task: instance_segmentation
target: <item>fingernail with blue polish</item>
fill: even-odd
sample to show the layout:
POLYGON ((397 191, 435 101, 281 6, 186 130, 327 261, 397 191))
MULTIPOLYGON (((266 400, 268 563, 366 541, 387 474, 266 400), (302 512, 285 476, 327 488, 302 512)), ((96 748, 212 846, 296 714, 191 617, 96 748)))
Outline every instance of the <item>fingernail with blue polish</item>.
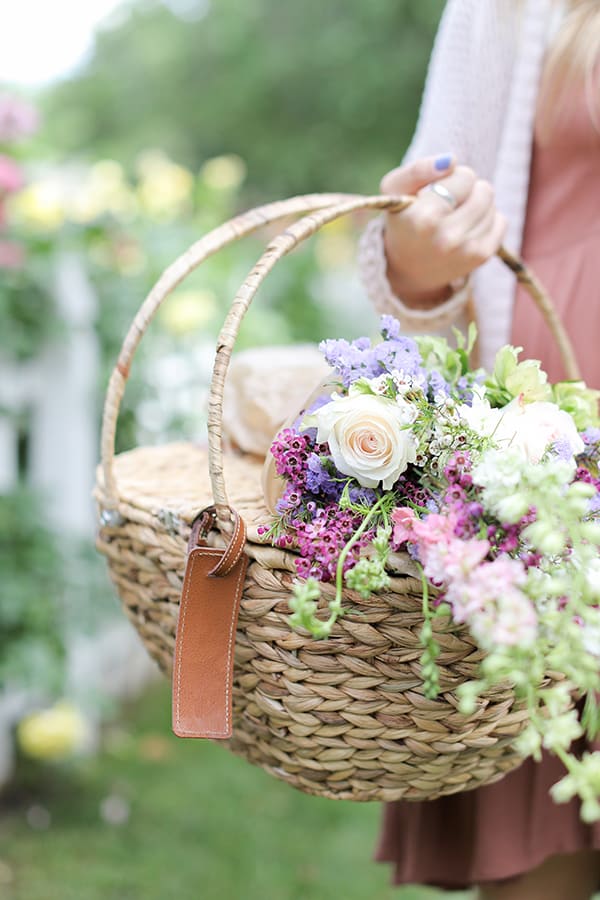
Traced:
POLYGON ((434 166, 437 171, 443 171, 449 168, 452 162, 452 154, 445 154, 439 156, 435 159, 434 166))

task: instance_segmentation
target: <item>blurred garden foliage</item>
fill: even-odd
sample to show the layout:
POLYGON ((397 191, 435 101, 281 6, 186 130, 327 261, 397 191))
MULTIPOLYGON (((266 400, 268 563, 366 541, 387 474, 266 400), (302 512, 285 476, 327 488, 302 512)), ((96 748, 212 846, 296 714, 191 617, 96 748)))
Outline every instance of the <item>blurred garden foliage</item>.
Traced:
POLYGON ((113 157, 130 166, 141 150, 158 146, 178 162, 195 169, 207 158, 231 152, 243 157, 248 167, 247 191, 251 201, 311 191, 377 191, 381 175, 400 160, 414 128, 427 60, 444 0, 303 0, 302 4, 274 0, 135 0, 119 8, 118 19, 98 34, 93 57, 77 75, 50 90, 45 102, 46 138, 51 152, 113 157))
POLYGON ((41 519, 38 499, 23 487, 0 499, 0 569, 3 587, 0 597, 0 689, 5 687, 34 688, 41 693, 47 692, 51 696, 62 688, 64 646, 61 622, 61 610, 58 600, 63 590, 61 566, 56 541, 41 519))
MULTIPOLYGON (((7 85, 0 85, 0 358, 17 382, 52 347, 70 339, 54 295, 57 260, 74 253, 82 262, 97 299, 95 327, 100 358, 92 416, 98 416, 108 376, 134 313, 161 272, 200 236, 246 207, 297 193, 317 191, 377 192, 381 174, 400 161, 414 128, 428 55, 444 0, 306 0, 302 3, 264 0, 125 0, 98 33, 91 57, 68 78, 45 89, 35 97, 41 116, 7 85)), ((4 542, 0 564, 5 590, 0 606, 0 686, 26 687, 31 679, 46 686, 47 702, 61 697, 66 634, 93 631, 105 611, 116 611, 101 573, 90 562, 91 547, 74 547, 44 527, 45 498, 31 489, 24 464, 14 485, 0 497, 0 535, 4 542)), ((217 332, 237 288, 264 247, 264 234, 212 257, 167 300, 136 357, 119 424, 116 449, 199 434, 217 332)), ((276 267, 241 330, 236 348, 316 340, 343 331, 349 339, 365 331, 362 316, 373 315, 351 276, 358 223, 346 219, 324 229, 315 239, 276 267)), ((19 436, 27 438, 27 409, 1 409, 5 419, 17 419, 19 436)))

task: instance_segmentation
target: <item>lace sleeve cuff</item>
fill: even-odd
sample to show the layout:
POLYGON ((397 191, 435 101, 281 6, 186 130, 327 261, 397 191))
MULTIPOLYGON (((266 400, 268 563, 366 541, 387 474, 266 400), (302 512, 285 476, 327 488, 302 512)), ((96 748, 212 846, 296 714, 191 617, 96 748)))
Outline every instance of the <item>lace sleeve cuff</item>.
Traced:
POLYGON ((469 297, 470 287, 468 282, 453 294, 449 299, 430 309, 411 308, 394 294, 386 275, 386 262, 383 238, 385 219, 383 215, 368 223, 360 239, 358 253, 358 262, 362 282, 377 311, 395 316, 406 329, 414 332, 419 330, 432 331, 442 330, 450 324, 458 321, 463 313, 469 297))

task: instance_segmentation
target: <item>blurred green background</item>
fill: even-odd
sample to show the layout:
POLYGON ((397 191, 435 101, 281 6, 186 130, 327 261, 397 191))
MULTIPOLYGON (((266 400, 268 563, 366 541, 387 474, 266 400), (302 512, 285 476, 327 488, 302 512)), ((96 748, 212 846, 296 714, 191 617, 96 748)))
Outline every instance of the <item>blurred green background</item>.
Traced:
MULTIPOLYGON (((330 897, 417 900, 441 896, 422 888, 391 889, 388 868, 371 863, 381 808, 306 798, 211 744, 178 741, 170 734, 168 686, 156 678, 119 608, 93 544, 94 512, 91 500, 103 391, 123 336, 142 299, 164 268, 200 235, 250 205, 315 191, 377 192, 380 176, 400 160, 414 128, 425 70, 443 0, 303 0, 143 0, 113 3, 109 18, 89 13, 80 41, 94 32, 89 50, 45 75, 41 58, 81 19, 81 4, 60 0, 47 34, 34 3, 40 43, 24 46, 22 72, 0 81, 0 809, 0 898, 8 900, 162 900, 167 897, 295 900, 330 897)), ((128 387, 118 434, 118 448, 201 434, 214 341, 232 296, 263 245, 255 238, 212 259, 168 300, 143 344, 128 387)), ((355 245, 364 217, 331 226, 277 267, 243 327, 238 348, 359 335, 376 322, 355 277, 355 245)), ((4 59, 23 28, 29 0, 4 16, 4 59)))

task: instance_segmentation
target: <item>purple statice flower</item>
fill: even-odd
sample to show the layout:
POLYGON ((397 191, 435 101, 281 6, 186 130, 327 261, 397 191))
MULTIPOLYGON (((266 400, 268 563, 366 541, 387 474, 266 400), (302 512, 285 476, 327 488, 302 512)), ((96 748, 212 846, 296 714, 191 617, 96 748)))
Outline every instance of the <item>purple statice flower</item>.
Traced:
POLYGON ((586 445, 595 445, 597 448, 600 444, 600 428, 594 427, 589 427, 583 431, 581 436, 583 440, 586 445))
POLYGON ((375 490, 358 485, 349 487, 348 495, 351 503, 364 505, 369 507, 374 505, 378 498, 375 490))
POLYGON ((600 493, 597 492, 588 502, 588 509, 590 513, 596 513, 600 512, 600 493))
POLYGON ((469 406, 472 406, 474 394, 473 389, 474 386, 483 384, 485 379, 485 373, 481 372, 476 374, 470 373, 466 375, 462 375, 457 381, 455 389, 457 399, 469 406))
POLYGON ((369 338, 363 337, 350 342, 344 339, 328 339, 321 342, 319 347, 329 365, 333 367, 340 375, 344 388, 348 388, 351 383, 361 377, 373 378, 380 374, 384 371, 374 353, 369 338))
POLYGON ((384 340, 396 340, 400 338, 401 334, 401 324, 397 319, 390 315, 382 315, 380 318, 380 332, 384 340))
POLYGON ((374 358, 379 362, 380 368, 379 374, 385 372, 400 371, 409 376, 415 377, 422 373, 422 363, 417 344, 410 338, 402 336, 392 340, 386 340, 376 345, 373 349, 374 358))
POLYGON ((338 372, 345 388, 362 376, 369 379, 398 369, 411 377, 423 373, 421 357, 416 342, 410 338, 400 334, 400 324, 390 316, 383 316, 381 320, 381 333, 384 340, 373 345, 368 337, 361 337, 351 342, 344 339, 329 339, 321 342, 320 347, 328 364, 338 372))
POLYGON ((428 394, 431 401, 441 396, 450 396, 450 386, 438 371, 432 371, 428 373, 427 383, 428 385, 428 394))
POLYGON ((559 438, 558 440, 554 441, 550 449, 552 453, 560 459, 566 461, 570 461, 573 457, 573 449, 570 440, 566 438, 559 438))
POLYGON ((313 451, 308 457, 306 464, 306 487, 312 494, 319 495, 338 501, 342 493, 347 478, 338 473, 330 457, 323 456, 313 451))

